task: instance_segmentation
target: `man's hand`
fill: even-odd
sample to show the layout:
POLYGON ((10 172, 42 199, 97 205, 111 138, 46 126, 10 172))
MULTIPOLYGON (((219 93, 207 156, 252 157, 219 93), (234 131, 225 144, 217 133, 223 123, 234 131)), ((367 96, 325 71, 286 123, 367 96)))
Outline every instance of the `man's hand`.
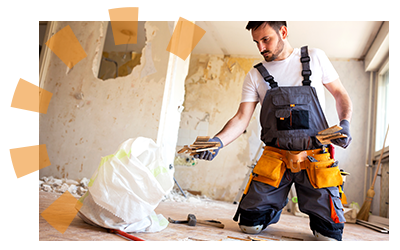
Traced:
POLYGON ((194 155, 194 157, 199 159, 211 161, 212 160, 217 156, 218 152, 223 146, 223 144, 221 140, 217 137, 210 138, 208 142, 218 142, 220 143, 220 147, 217 149, 212 150, 216 153, 212 154, 212 152, 207 150, 207 151, 200 152, 199 154, 194 155))
POLYGON ((343 134, 347 135, 347 138, 342 138, 331 140, 332 143, 346 149, 352 140, 352 138, 350 134, 350 125, 349 121, 344 119, 340 123, 341 128, 342 126, 342 130, 338 131, 339 132, 343 134))

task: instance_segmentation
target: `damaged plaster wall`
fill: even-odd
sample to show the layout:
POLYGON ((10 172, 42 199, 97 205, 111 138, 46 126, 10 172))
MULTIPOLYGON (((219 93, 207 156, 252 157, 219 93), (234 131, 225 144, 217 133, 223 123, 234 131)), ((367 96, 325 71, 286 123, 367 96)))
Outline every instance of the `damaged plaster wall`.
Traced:
POLYGON ((57 22, 56 32, 69 24, 85 51, 87 56, 70 70, 53 52, 50 57, 50 61, 44 85, 44 89, 53 93, 47 114, 40 114, 40 133, 39 138, 40 144, 46 144, 51 165, 39 171, 41 176, 52 176, 59 178, 80 179, 84 177, 91 177, 100 162, 101 157, 113 154, 119 145, 127 139, 140 136, 151 138, 156 142, 168 63, 170 53, 165 51, 171 35, 167 22, 146 22, 146 45, 142 52, 140 65, 136 66, 128 76, 103 81, 97 78, 104 41, 108 22, 57 22))
MULTIPOLYGON (((177 148, 180 149, 184 141, 180 140, 183 136, 189 138, 188 143, 193 142, 197 135, 212 136, 219 132, 228 120, 234 116, 240 103, 242 86, 245 75, 259 59, 203 55, 191 55, 188 77, 186 77, 184 110, 182 114, 177 148), (202 130, 208 134, 196 134, 200 124, 206 125, 207 129, 202 130)), ((182 166, 176 165, 175 177, 182 188, 197 191, 209 197, 220 200, 233 201, 246 174, 252 158, 259 146, 258 108, 253 116, 247 131, 236 140, 219 152, 218 156, 212 162, 200 161, 194 166, 182 166), (255 142, 249 145, 249 141, 255 142)))

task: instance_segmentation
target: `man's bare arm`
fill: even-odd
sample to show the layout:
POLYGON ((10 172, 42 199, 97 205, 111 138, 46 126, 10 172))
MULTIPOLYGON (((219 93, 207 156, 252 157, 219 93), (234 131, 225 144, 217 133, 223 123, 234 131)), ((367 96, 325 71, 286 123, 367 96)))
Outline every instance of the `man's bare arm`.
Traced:
POLYGON ((219 137, 225 147, 241 135, 247 127, 249 123, 255 109, 257 102, 244 102, 240 104, 237 112, 234 117, 230 119, 219 133, 214 136, 219 137))
POLYGON ((349 121, 350 122, 351 121, 352 113, 352 103, 350 98, 347 92, 339 79, 336 80, 330 83, 324 85, 333 96, 336 102, 336 107, 340 122, 341 121, 345 119, 349 121))

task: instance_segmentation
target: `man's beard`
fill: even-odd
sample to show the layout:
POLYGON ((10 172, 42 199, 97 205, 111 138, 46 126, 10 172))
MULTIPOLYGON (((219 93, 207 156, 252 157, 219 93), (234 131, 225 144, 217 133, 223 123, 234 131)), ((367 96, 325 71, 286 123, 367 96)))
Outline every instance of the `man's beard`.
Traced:
POLYGON ((280 55, 283 50, 284 46, 283 40, 280 37, 277 46, 273 54, 270 50, 261 52, 265 60, 265 61, 269 62, 273 61, 280 55), (266 56, 265 53, 269 53, 271 54, 270 56, 266 56))

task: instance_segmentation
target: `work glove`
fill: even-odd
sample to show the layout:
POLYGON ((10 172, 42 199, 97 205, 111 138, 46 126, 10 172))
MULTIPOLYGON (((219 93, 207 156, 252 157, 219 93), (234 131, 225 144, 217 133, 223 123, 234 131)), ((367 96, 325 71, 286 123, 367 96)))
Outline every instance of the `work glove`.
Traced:
POLYGON ((342 138, 331 140, 332 143, 339 146, 343 148, 347 148, 352 140, 352 138, 350 134, 350 125, 349 121, 344 119, 340 123, 341 128, 342 126, 342 130, 338 131, 339 132, 343 134, 347 135, 347 138, 342 138))
POLYGON ((200 152, 199 154, 194 155, 194 157, 199 159, 211 161, 212 160, 216 157, 219 151, 223 146, 223 144, 221 140, 217 137, 214 137, 210 139, 209 138, 208 142, 218 142, 220 143, 220 147, 218 149, 214 149, 215 154, 212 154, 212 152, 207 150, 207 151, 200 152))

